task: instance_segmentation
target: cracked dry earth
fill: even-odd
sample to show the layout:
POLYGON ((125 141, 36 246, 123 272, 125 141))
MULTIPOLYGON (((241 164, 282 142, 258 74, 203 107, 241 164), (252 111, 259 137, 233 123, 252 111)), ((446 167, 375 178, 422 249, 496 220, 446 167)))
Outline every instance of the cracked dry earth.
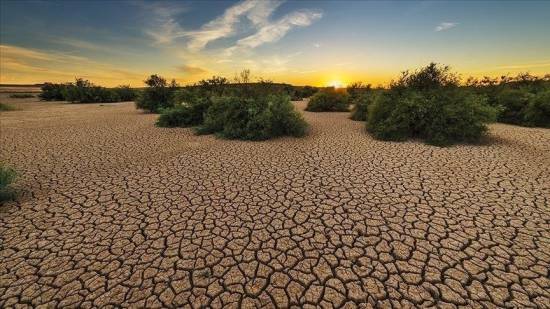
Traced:
MULTIPOLYGON (((136 111, 131 103, 78 105, 26 102, 22 111, 1 113, 1 159, 15 166, 21 175, 15 186, 24 192, 18 201, 2 204, 0 215, 0 307, 18 306, 71 307, 287 307, 291 306, 350 307, 550 307, 550 130, 518 127, 498 124, 491 126, 491 141, 483 145, 439 148, 415 142, 396 143, 375 141, 363 131, 363 123, 348 120, 346 113, 304 113, 312 131, 304 139, 286 138, 263 142, 227 141, 208 136, 193 136, 191 129, 167 129, 154 127, 155 116, 136 111)), ((302 110, 304 101, 296 104, 302 110)))

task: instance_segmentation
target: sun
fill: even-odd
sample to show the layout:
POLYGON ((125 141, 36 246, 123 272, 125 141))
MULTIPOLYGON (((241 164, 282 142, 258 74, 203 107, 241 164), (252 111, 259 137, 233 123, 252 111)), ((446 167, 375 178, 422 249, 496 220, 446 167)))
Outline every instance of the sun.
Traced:
POLYGON ((328 86, 336 88, 343 88, 345 87, 344 83, 338 80, 333 80, 328 83, 328 86))

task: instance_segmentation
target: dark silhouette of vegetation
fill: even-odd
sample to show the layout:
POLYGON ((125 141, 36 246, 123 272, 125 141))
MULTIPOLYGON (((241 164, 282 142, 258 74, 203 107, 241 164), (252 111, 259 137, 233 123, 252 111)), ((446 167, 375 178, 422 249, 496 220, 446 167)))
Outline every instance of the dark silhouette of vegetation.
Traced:
POLYGON ((27 98, 31 98, 36 97, 32 94, 24 93, 14 93, 9 95, 9 98, 15 98, 20 99, 27 98))
POLYGON ((371 84, 366 84, 362 82, 354 82, 352 83, 346 87, 346 92, 348 93, 351 104, 355 104, 355 101, 360 97, 366 93, 371 91, 373 89, 372 88, 371 84))
POLYGON ((114 91, 118 101, 125 102, 129 101, 133 101, 137 98, 138 94, 136 90, 132 89, 129 85, 121 85, 117 87, 112 89, 112 91, 114 91))
POLYGON ((74 83, 57 84, 51 83, 46 83, 41 87, 42 91, 39 96, 42 100, 49 101, 68 101, 74 103, 107 103, 125 101, 131 101, 135 99, 137 94, 136 91, 128 86, 121 86, 114 88, 108 88, 95 85, 89 81, 81 78, 76 78, 74 83))
POLYGON ((429 144, 443 146, 463 142, 478 142, 487 130, 486 124, 495 120, 497 110, 487 104, 487 99, 479 95, 466 92, 459 87, 459 77, 450 71, 449 67, 432 63, 427 66, 414 72, 405 71, 398 80, 391 83, 390 89, 380 94, 369 109, 367 126, 367 130, 377 139, 399 141, 414 138, 424 139, 429 144))
POLYGON ((0 202, 12 199, 15 195, 15 193, 10 186, 16 178, 17 175, 14 169, 11 168, 0 162, 0 202))
POLYGON ((299 101, 297 100, 302 100, 306 98, 308 98, 312 96, 316 93, 318 92, 318 88, 310 86, 291 86, 291 93, 288 93, 292 96, 292 100, 299 101))
POLYGON ((318 92, 312 96, 307 105, 306 110, 313 112, 345 112, 349 110, 350 100, 349 95, 345 91, 337 90, 333 88, 328 88, 318 92))
POLYGON ((147 86, 136 100, 136 108, 145 110, 150 112, 157 113, 164 109, 175 106, 173 98, 174 94, 178 87, 178 86, 174 79, 169 85, 166 80, 166 79, 157 75, 151 75, 148 79, 144 81, 147 86))
POLYGON ((42 92, 39 95, 40 98, 45 101, 64 101, 65 97, 64 93, 66 89, 67 85, 65 84, 60 84, 45 82, 41 87, 42 92))

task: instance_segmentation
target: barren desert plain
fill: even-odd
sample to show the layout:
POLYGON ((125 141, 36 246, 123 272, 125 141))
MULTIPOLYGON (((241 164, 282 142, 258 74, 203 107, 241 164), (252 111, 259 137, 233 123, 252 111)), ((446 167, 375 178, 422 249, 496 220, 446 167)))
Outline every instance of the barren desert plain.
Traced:
POLYGON ((439 148, 415 141, 399 142, 377 141, 365 133, 364 123, 349 120, 349 113, 304 113, 305 102, 294 102, 311 127, 305 138, 280 138, 259 142, 236 141, 196 135, 190 129, 154 127, 156 115, 137 110, 132 102, 105 104, 69 104, 65 102, 40 102, 36 99, 10 99, 2 92, 0 99, 18 109, 0 113, 0 158, 14 167, 19 174, 15 186, 21 196, 0 206, 0 307, 231 307, 401 307, 548 308, 550 303, 550 130, 491 123, 489 137, 481 144, 439 148))

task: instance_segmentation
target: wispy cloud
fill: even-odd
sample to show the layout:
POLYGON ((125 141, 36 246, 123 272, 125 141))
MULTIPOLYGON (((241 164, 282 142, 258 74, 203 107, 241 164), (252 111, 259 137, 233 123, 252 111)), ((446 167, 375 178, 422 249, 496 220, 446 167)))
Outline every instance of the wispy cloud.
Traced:
POLYGON ((147 34, 154 39, 155 43, 163 44, 172 42, 175 38, 180 37, 185 33, 180 26, 176 19, 178 15, 188 10, 186 7, 181 5, 181 2, 175 3, 155 2, 151 3, 147 2, 137 2, 138 5, 143 7, 148 12, 152 12, 155 25, 154 25, 152 30, 147 30, 146 33, 147 34))
POLYGON ((186 40, 186 46, 189 51, 196 52, 202 50, 211 42, 237 35, 238 30, 253 31, 254 33, 237 41, 232 47, 226 49, 226 54, 230 55, 235 49, 252 49, 265 43, 277 41, 286 35, 292 28, 309 26, 314 21, 322 17, 321 11, 301 10, 292 12, 275 21, 270 20, 273 14, 283 1, 276 0, 245 0, 230 7, 220 16, 203 25, 197 30, 183 29, 169 10, 164 9, 155 11, 160 21, 155 29, 147 32, 158 44, 172 43, 175 39, 182 38, 186 40))
MULTIPOLYGON (((233 35, 235 30, 235 26, 244 14, 251 11, 258 4, 265 9, 270 7, 259 2, 253 1, 245 1, 233 6, 226 10, 224 14, 202 26, 200 30, 186 32, 185 35, 189 37, 189 41, 187 44, 188 48, 192 50, 197 51, 205 47, 210 42, 215 40, 233 35)), ((258 13, 254 17, 255 23, 260 23, 262 14, 259 9, 257 9, 258 13)))
POLYGON ((265 24, 254 34, 237 41, 236 47, 255 48, 265 43, 277 41, 284 37, 288 31, 295 27, 303 27, 311 25, 316 20, 322 17, 322 13, 319 11, 303 10, 290 13, 275 22, 265 24))
POLYGON ((255 0, 246 0, 230 7, 220 16, 205 24, 197 30, 189 30, 183 29, 177 21, 175 15, 180 13, 184 10, 178 10, 174 11, 169 8, 165 8, 158 4, 153 11, 157 16, 158 24, 154 30, 146 31, 150 36, 154 38, 156 42, 161 44, 170 43, 175 39, 184 37, 188 39, 187 46, 190 50, 197 51, 203 49, 208 43, 222 38, 229 37, 235 34, 236 25, 241 21, 241 18, 245 16, 254 26, 258 27, 262 26, 266 23, 273 12, 278 8, 282 1, 270 0, 263 1, 255 0))
POLYGON ((458 23, 452 22, 443 22, 441 23, 434 28, 436 29, 434 29, 436 32, 445 31, 455 27, 459 24, 458 23))

